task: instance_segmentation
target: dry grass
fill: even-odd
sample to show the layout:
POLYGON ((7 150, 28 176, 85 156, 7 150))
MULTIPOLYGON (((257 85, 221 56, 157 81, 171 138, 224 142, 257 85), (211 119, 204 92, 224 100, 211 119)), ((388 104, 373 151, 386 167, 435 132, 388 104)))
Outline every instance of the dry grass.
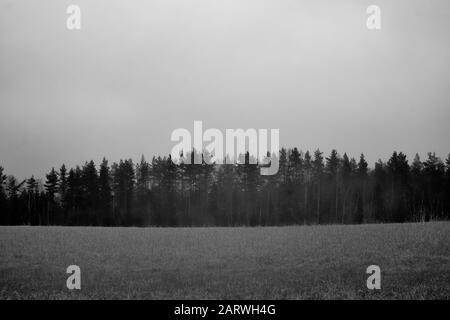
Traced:
POLYGON ((107 228, 81 227, 0 227, 0 299, 206 299, 450 299, 450 222, 433 222, 433 223, 344 226, 317 226, 250 228, 107 228), (366 289, 366 267, 372 264, 380 265, 382 272, 382 290, 375 292, 366 289), (80 265, 82 275, 82 289, 75 292, 66 289, 66 267, 72 264, 80 265))

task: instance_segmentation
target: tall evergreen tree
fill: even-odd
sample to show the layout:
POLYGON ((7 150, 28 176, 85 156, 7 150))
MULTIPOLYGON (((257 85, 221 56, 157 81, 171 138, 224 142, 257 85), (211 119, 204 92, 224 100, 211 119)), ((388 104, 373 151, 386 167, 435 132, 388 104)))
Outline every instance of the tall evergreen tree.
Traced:
POLYGON ((59 179, 58 190, 60 197, 60 201, 62 214, 60 223, 64 223, 67 219, 67 170, 64 164, 63 164, 60 169, 59 174, 59 179))
POLYGON ((394 152, 393 154, 387 163, 387 167, 390 177, 390 198, 388 204, 389 204, 390 218, 391 216, 395 222, 402 222, 407 219, 408 213, 407 201, 406 200, 408 191, 409 169, 409 165, 405 154, 394 152))
POLYGON ((133 211, 132 213, 134 198, 135 175, 134 166, 132 160, 130 159, 124 161, 120 160, 119 164, 113 165, 113 176, 114 204, 116 212, 115 217, 116 224, 129 225, 133 224, 133 211))
POLYGON ((102 218, 98 216, 99 194, 99 184, 98 173, 94 161, 90 161, 85 163, 82 169, 82 183, 84 195, 84 209, 86 214, 84 218, 86 220, 86 224, 91 225, 98 225, 102 218))
POLYGON ((114 221, 112 214, 112 191, 111 184, 110 169, 108 165, 108 161, 104 158, 103 159, 99 171, 99 206, 101 218, 101 225, 113 225, 114 221))
POLYGON ((46 176, 45 188, 47 193, 47 197, 51 200, 54 200, 55 194, 57 193, 58 189, 58 176, 54 168, 52 168, 50 172, 46 176))
POLYGON ((445 200, 446 198, 445 204, 446 202, 445 209, 445 218, 448 219, 450 218, 450 153, 449 153, 446 160, 445 165, 445 200))
POLYGON ((46 181, 44 187, 45 185, 47 200, 47 207, 46 214, 47 224, 54 224, 55 222, 55 211, 56 207, 55 202, 55 196, 58 190, 58 176, 54 168, 52 168, 50 172, 46 176, 46 181))
POLYGON ((4 225, 8 223, 7 218, 7 209, 6 188, 6 181, 7 177, 4 173, 4 168, 0 166, 0 225, 4 225))
POLYGON ((340 168, 340 159, 337 150, 333 149, 331 152, 330 156, 326 158, 326 164, 325 169, 327 174, 328 182, 330 183, 332 190, 332 194, 333 201, 332 199, 331 207, 334 209, 329 213, 331 217, 334 213, 335 221, 338 221, 338 201, 339 195, 338 197, 339 190, 338 192, 339 184, 338 177, 338 172, 340 168))
POLYGON ((34 177, 35 176, 31 176, 26 182, 26 186, 27 206, 27 211, 26 224, 30 225, 36 223, 37 208, 38 190, 38 186, 37 182, 34 177))
POLYGON ((59 174, 59 192, 61 199, 61 203, 64 208, 66 205, 67 185, 67 170, 65 165, 63 164, 60 169, 59 174))
POLYGON ((312 159, 309 151, 306 151, 306 152, 304 156, 303 169, 303 173, 302 173, 304 181, 304 210, 307 222, 308 221, 312 219, 309 208, 310 208, 309 201, 311 191, 310 190, 310 186, 312 179, 312 159))
POLYGON ((423 171, 426 177, 425 187, 426 193, 425 197, 426 197, 427 206, 429 209, 426 216, 426 220, 437 219, 445 215, 444 209, 445 197, 444 187, 445 185, 445 166, 441 159, 434 153, 429 152, 427 160, 423 164, 423 171))
POLYGON ((312 163, 313 173, 317 189, 316 194, 316 202, 317 200, 316 211, 317 223, 321 223, 321 203, 322 183, 324 166, 323 159, 323 154, 318 148, 314 153, 314 159, 312 163))

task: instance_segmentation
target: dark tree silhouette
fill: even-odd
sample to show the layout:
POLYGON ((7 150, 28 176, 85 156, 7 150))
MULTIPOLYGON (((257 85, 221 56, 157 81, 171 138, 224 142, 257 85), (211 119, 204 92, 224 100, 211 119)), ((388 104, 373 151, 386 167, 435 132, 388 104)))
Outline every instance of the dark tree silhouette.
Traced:
POLYGON ((47 224, 54 224, 55 220, 55 213, 56 209, 55 194, 57 193, 58 187, 58 176, 54 168, 52 168, 49 174, 46 175, 45 190, 46 190, 47 198, 47 210, 46 214, 47 224))
POLYGON ((240 162, 221 165, 201 161, 210 154, 202 154, 194 150, 182 155, 180 163, 173 162, 171 157, 154 157, 150 164, 143 156, 136 166, 131 159, 118 161, 110 166, 104 158, 98 168, 92 160, 82 166, 68 169, 62 164, 58 174, 53 167, 47 175, 44 184, 33 176, 20 182, 12 176, 7 176, 0 166, 0 224, 5 225, 56 225, 152 226, 210 226, 273 225, 333 223, 359 223, 425 221, 439 219, 448 219, 450 215, 450 155, 443 161, 434 153, 428 153, 425 162, 416 155, 410 165, 403 152, 394 152, 387 162, 377 161, 373 169, 369 167, 362 153, 357 161, 344 153, 340 156, 337 150, 332 150, 325 160, 322 151, 316 150, 312 157, 309 151, 281 148, 279 155, 279 172, 271 176, 260 175, 260 169, 265 163, 255 163, 248 152, 239 156, 240 162))

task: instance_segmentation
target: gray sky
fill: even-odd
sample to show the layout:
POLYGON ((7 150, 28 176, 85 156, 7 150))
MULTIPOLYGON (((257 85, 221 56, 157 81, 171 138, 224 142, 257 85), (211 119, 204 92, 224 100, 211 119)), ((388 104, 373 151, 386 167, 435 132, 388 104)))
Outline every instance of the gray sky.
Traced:
POLYGON ((174 143, 170 141, 170 133, 177 128, 193 129, 193 120, 202 120, 205 128, 279 128, 281 146, 297 146, 304 150, 319 148, 327 154, 333 148, 356 157, 363 151, 372 165, 380 157, 386 160, 393 150, 405 151, 411 158, 416 151, 424 157, 427 151, 434 151, 444 158, 450 150, 450 36, 450 2, 446 0, 346 1, 318 0, 150 0, 142 1, 82 0, 60 1, 0 0, 0 163, 8 173, 21 177, 33 175, 40 177, 53 166, 82 164, 86 160, 100 161, 104 155, 112 162, 123 158, 169 154, 174 143), (82 14, 82 29, 77 31, 66 30, 66 9, 69 4, 79 4, 82 14), (381 6, 382 28, 379 32, 366 29, 366 9, 371 3, 381 6))

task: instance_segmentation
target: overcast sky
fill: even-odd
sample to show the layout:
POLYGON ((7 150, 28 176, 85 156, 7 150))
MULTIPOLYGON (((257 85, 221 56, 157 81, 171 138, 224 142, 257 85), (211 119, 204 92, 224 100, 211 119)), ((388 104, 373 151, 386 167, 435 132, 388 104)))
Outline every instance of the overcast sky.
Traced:
POLYGON ((193 120, 202 120, 205 128, 280 128, 280 146, 297 146, 304 150, 319 148, 327 154, 333 148, 356 157, 364 151, 372 167, 377 158, 387 159, 393 150, 404 151, 411 157, 417 152, 423 157, 430 150, 445 158, 450 149, 450 4, 448 0, 345 1, 321 0, 148 0, 142 1, 82 0, 60 1, 0 0, 0 164, 9 173, 19 177, 42 176, 53 166, 83 164, 86 159, 99 162, 104 155, 112 162, 123 158, 169 154, 174 143, 170 141, 170 133, 177 128, 193 129, 193 120), (371 3, 381 6, 382 30, 370 32, 366 27, 366 9, 371 3), (79 4, 82 16, 81 31, 66 30, 66 9, 69 4, 79 4))

